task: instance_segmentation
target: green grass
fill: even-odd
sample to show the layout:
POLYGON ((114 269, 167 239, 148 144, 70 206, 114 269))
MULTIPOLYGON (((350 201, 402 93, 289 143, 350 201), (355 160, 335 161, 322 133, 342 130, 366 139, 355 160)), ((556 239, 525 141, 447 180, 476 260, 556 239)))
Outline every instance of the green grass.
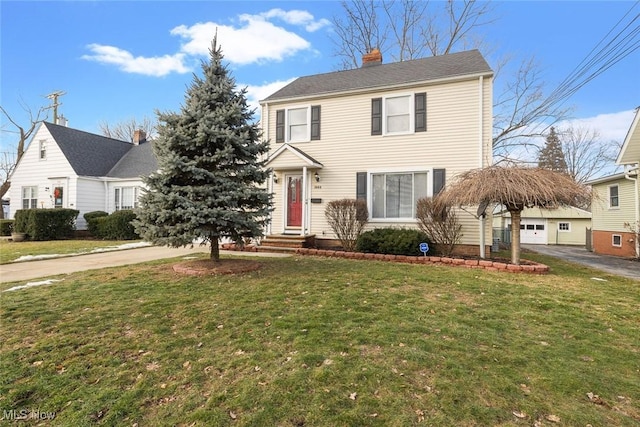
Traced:
POLYGON ((605 282, 591 280, 595 271, 538 255, 532 257, 551 266, 551 274, 543 276, 489 272, 469 269, 309 257, 261 259, 262 269, 241 275, 198 278, 175 275, 169 261, 76 273, 53 285, 1 293, 0 410, 37 410, 57 413, 46 425, 77 426, 105 425, 252 426, 529 426, 533 425, 600 426, 637 426, 640 422, 640 288, 637 282, 598 272, 605 282), (600 396, 590 401, 587 392, 600 396), (560 424, 548 419, 559 416, 560 424))
POLYGON ((4 240, 0 240, 0 264, 5 264, 27 255, 48 255, 57 254, 66 255, 76 253, 86 253, 96 249, 118 246, 124 244, 141 242, 139 240, 133 241, 115 241, 93 240, 67 240, 45 241, 33 241, 15 242, 4 240))

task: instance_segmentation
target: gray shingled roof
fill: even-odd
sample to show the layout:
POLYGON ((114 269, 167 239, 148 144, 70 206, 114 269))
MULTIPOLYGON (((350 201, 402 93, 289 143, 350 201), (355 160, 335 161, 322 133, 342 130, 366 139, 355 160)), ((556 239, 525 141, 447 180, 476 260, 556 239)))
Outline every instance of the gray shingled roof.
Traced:
POLYGON ((492 70, 478 50, 472 50, 457 53, 414 60, 369 66, 357 69, 300 77, 268 97, 263 102, 273 101, 281 99, 336 93, 348 91, 407 84, 468 75, 492 74, 492 70))
POLYGON ((50 123, 43 122, 78 176, 109 176, 125 178, 132 178, 141 176, 155 170, 155 158, 149 142, 136 146, 130 143, 50 123))
POLYGON ((111 170, 107 175, 108 177, 126 178, 142 176, 147 176, 158 169, 157 161, 153 151, 153 142, 146 142, 139 145, 133 145, 127 153, 111 170))

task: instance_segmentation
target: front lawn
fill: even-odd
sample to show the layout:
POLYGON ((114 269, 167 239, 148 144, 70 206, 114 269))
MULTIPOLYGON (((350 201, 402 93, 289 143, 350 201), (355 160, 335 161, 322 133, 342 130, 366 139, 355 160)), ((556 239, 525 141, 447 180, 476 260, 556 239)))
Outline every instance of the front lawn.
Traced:
POLYGON ((640 289, 637 282, 603 274, 588 269, 537 255, 536 259, 551 266, 551 273, 543 276, 480 271, 471 269, 312 257, 261 259, 261 270, 234 276, 200 277, 177 276, 169 261, 75 273, 52 285, 1 293, 0 407, 5 415, 34 410, 43 416, 55 412, 55 418, 44 425, 297 426, 497 426, 638 426, 640 419, 640 289))

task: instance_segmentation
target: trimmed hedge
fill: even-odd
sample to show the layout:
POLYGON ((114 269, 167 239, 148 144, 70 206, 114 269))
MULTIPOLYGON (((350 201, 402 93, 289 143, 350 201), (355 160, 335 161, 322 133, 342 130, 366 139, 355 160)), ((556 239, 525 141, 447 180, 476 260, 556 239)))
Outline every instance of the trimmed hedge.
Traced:
POLYGON ((110 215, 102 211, 89 212, 83 216, 87 222, 89 232, 95 237, 106 240, 132 240, 140 238, 133 227, 132 222, 136 217, 135 213, 131 210, 121 210, 115 212, 110 215))
POLYGON ((12 219, 4 219, 0 220, 0 235, 3 236, 10 236, 13 228, 14 220, 12 219))
POLYGON ((44 241, 49 240, 57 240, 67 238, 72 238, 75 230, 75 221, 79 213, 79 210, 69 209, 21 209, 16 211, 13 231, 26 233, 30 240, 44 241))
POLYGON ((97 237, 101 234, 98 228, 98 223, 97 219, 103 217, 110 215, 104 211, 92 211, 84 214, 83 216, 87 224, 87 228, 89 233, 93 236, 97 237))
POLYGON ((431 246, 426 234, 418 230, 411 229, 391 228, 380 228, 362 233, 358 239, 356 246, 356 250, 360 252, 398 255, 417 256, 422 254, 419 248, 420 243, 426 242, 431 246))

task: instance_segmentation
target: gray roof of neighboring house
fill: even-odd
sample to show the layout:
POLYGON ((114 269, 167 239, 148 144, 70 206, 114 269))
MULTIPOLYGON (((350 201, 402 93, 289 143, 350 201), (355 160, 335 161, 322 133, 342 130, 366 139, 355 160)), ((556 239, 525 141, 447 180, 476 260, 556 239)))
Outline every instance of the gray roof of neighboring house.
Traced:
POLYGON ((490 67, 478 50, 470 50, 446 55, 386 64, 372 65, 356 69, 300 77, 263 100, 262 102, 275 101, 275 100, 333 93, 423 82, 468 75, 488 75, 493 73, 490 67))
POLYGON ((148 174, 157 168, 156 160, 151 143, 143 143, 137 146, 130 143, 50 123, 43 122, 78 176, 107 176, 123 178, 132 178, 148 174))

